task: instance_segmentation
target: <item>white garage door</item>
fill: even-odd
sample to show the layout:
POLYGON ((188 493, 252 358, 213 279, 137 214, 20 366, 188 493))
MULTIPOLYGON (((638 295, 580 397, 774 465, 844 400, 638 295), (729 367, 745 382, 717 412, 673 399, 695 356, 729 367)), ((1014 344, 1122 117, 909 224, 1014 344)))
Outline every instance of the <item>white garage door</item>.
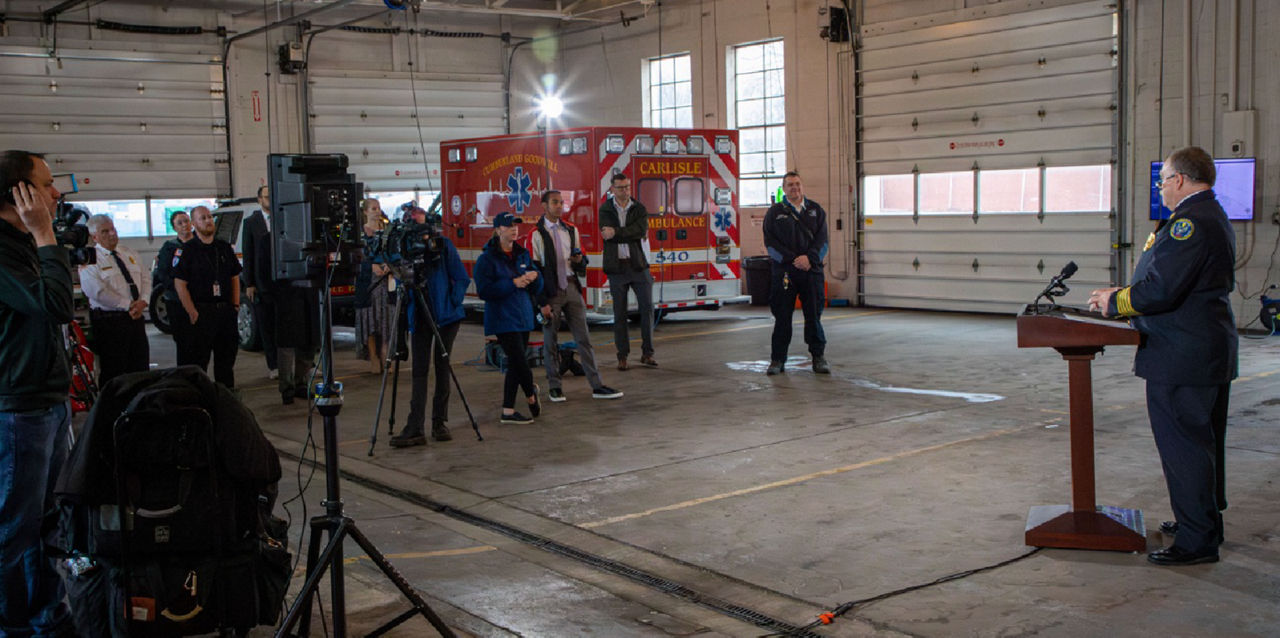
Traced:
POLYGON ((50 60, 44 47, 0 46, 0 84, 5 87, 4 107, 0 116, 5 148, 18 148, 45 153, 55 173, 74 172, 83 185, 78 200, 211 199, 229 190, 223 95, 224 87, 220 63, 213 56, 176 44, 158 48, 156 44, 139 42, 137 48, 116 50, 76 50, 60 48, 58 58, 50 60))
POLYGON ((865 26, 859 78, 862 83, 860 127, 863 231, 860 244, 862 300, 866 305, 1004 312, 1031 301, 1049 278, 1072 259, 1080 266, 1069 302, 1092 286, 1109 283, 1113 266, 1114 172, 1117 132, 1116 15, 1111 2, 1089 2, 989 17, 972 9, 903 27, 902 23, 865 26))
POLYGON ((316 153, 342 153, 348 156, 352 170, 371 192, 410 191, 434 192, 440 190, 439 142, 443 140, 501 134, 505 131, 502 80, 500 75, 455 76, 417 73, 411 81, 408 73, 312 70, 310 76, 313 147, 316 153), (426 151, 425 163, 419 140, 419 126, 426 151))

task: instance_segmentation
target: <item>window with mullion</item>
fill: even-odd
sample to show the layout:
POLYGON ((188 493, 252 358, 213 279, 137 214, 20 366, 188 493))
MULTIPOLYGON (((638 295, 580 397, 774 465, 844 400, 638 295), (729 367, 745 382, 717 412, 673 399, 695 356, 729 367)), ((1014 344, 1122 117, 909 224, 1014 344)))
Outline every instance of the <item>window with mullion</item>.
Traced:
POLYGON ((691 68, 691 56, 687 53, 647 59, 648 71, 647 75, 648 93, 647 125, 657 127, 692 128, 693 122, 691 68))
POLYGON ((775 190, 786 170, 785 107, 785 91, 782 40, 763 42, 734 46, 731 51, 733 67, 731 96, 735 127, 739 130, 740 174, 742 204, 748 206, 762 206, 772 204, 775 190))

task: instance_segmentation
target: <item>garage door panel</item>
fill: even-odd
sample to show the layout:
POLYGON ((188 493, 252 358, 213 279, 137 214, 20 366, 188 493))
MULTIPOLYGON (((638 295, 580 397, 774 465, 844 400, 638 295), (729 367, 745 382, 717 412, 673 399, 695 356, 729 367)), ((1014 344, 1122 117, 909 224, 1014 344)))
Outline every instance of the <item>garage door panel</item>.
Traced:
POLYGON ((878 47, 886 48, 907 45, 924 41, 936 41, 956 37, 999 33, 1003 31, 1046 24, 1068 22, 1092 16, 1109 15, 1114 11, 1114 0, 1096 0, 1031 11, 1017 11, 990 19, 946 19, 952 16, 940 16, 928 26, 917 26, 924 21, 918 18, 866 25, 861 29, 864 37, 877 43, 878 47))
MULTIPOLYGON (((868 85, 875 84, 877 89, 888 89, 891 82, 912 82, 911 86, 895 87, 909 90, 914 87, 924 87, 938 78, 956 75, 971 74, 976 63, 983 72, 1006 68, 1020 68, 1033 69, 1043 66, 1055 71, 1061 71, 1060 63, 1077 58, 1095 58, 1106 55, 1108 65, 1111 61, 1111 38, 1101 38, 1096 40, 989 54, 970 58, 950 58, 903 67, 896 67, 872 70, 864 68, 858 75, 868 85)), ((1102 60, 1096 60, 1094 64, 1101 64, 1102 60)))
POLYGON ((1015 105, 997 105, 984 107, 979 111, 972 109, 956 109, 919 115, 894 115, 864 118, 863 123, 863 141, 872 142, 926 136, 953 136, 984 132, 1098 125, 1110 125, 1113 118, 1111 95, 1040 102, 1031 102, 1015 105), (972 121, 975 114, 979 117, 977 122, 972 121))
MULTIPOLYGON (((1001 116, 991 116, 992 109, 983 109, 976 124, 972 119, 975 111, 955 112, 955 120, 936 119, 927 122, 915 120, 909 116, 893 116, 877 118, 864 124, 863 140, 868 143, 909 139, 943 138, 949 141, 961 136, 976 134, 988 135, 1012 131, 1031 131, 1094 126, 1110 126, 1114 116, 1107 104, 1094 105, 1089 108, 1066 110, 1046 110, 1042 116, 1038 113, 1039 105, 1029 104, 1021 107, 1021 113, 1001 116)), ((1096 102, 1108 102, 1106 95, 1096 102)))
POLYGON ((993 153, 1034 148, 1045 154, 1075 149, 1090 148, 1107 150, 1111 148, 1112 128, 1109 124, 1100 126, 1046 128, 1041 130, 1023 131, 988 132, 970 135, 916 139, 901 139, 883 142, 867 142, 864 146, 866 155, 890 161, 911 158, 922 159, 943 158, 953 155, 956 148, 963 149, 971 144, 990 148, 993 153))
POLYGON ((914 43, 895 47, 881 48, 883 44, 870 37, 865 39, 866 50, 862 58, 865 66, 879 69, 905 67, 947 59, 964 59, 988 55, 992 50, 992 39, 999 39, 1001 50, 1037 49, 1081 42, 1080 33, 1099 34, 1110 34, 1112 25, 1112 17, 1104 15, 1079 19, 1072 22, 1077 31, 1063 29, 1061 23, 1051 23, 1004 30, 995 35, 986 33, 914 43))
POLYGON ((978 86, 1035 78, 1059 78, 1099 71, 1109 71, 1113 60, 1109 52, 1102 52, 1095 55, 1063 59, 1055 59, 1052 64, 1037 65, 1033 61, 1005 66, 982 66, 979 72, 974 72, 972 66, 958 69, 941 70, 925 73, 914 67, 902 77, 876 82, 874 95, 869 91, 863 93, 865 98, 893 95, 912 94, 957 87, 978 86))
POLYGON ((887 95, 865 98, 863 104, 865 117, 901 113, 915 113, 932 110, 929 105, 944 105, 948 108, 962 108, 985 106, 995 104, 1016 104, 1032 100, 1039 101, 1105 94, 1113 78, 1113 70, 1104 70, 1059 77, 1022 79, 1005 83, 996 83, 957 87, 900 95, 887 95))

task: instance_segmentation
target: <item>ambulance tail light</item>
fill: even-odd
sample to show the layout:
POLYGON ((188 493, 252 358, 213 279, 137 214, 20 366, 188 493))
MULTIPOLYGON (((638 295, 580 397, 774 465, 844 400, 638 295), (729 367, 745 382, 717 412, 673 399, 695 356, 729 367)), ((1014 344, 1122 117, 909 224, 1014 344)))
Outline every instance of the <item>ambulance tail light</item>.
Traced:
POLYGON ((718 154, 727 154, 733 152, 733 146, 729 136, 717 136, 715 139, 715 152, 718 154))
POLYGON ((655 146, 653 138, 646 135, 636 136, 636 152, 642 154, 651 154, 654 152, 655 146))
POLYGON ((624 136, 614 134, 616 135, 607 135, 605 142, 605 151, 609 154, 620 154, 624 152, 626 147, 626 142, 624 136))
POLYGON ((705 153, 706 141, 700 136, 691 136, 686 143, 687 152, 692 155, 700 155, 705 153))
POLYGON ((719 187, 714 189, 714 200, 717 205, 722 206, 728 206, 732 204, 732 192, 731 188, 719 187))
POLYGON ((728 263, 731 251, 731 240, 729 236, 724 235, 716 237, 716 244, 715 251, 717 263, 728 263))

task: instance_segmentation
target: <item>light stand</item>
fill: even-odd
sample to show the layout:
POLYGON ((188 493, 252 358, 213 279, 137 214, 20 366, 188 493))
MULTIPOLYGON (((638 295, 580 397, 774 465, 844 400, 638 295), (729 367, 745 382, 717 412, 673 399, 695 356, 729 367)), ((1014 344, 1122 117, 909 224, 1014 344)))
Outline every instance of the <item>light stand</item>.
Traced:
POLYGON ((347 536, 351 536, 365 553, 412 604, 411 608, 366 635, 379 636, 420 613, 444 638, 455 638, 454 633, 358 528, 354 520, 344 514, 339 488, 337 417, 343 404, 342 385, 333 379, 332 361, 333 357, 331 307, 331 295, 327 284, 321 292, 320 307, 322 336, 321 349, 323 380, 315 389, 315 405, 322 417, 326 481, 325 514, 311 519, 305 584, 276 633, 276 638, 310 636, 312 601, 327 566, 330 575, 331 595, 330 606, 334 638, 343 638, 347 636, 342 545, 347 536), (328 542, 321 551, 321 536, 328 533, 328 542), (299 630, 297 634, 289 633, 296 624, 299 630))

